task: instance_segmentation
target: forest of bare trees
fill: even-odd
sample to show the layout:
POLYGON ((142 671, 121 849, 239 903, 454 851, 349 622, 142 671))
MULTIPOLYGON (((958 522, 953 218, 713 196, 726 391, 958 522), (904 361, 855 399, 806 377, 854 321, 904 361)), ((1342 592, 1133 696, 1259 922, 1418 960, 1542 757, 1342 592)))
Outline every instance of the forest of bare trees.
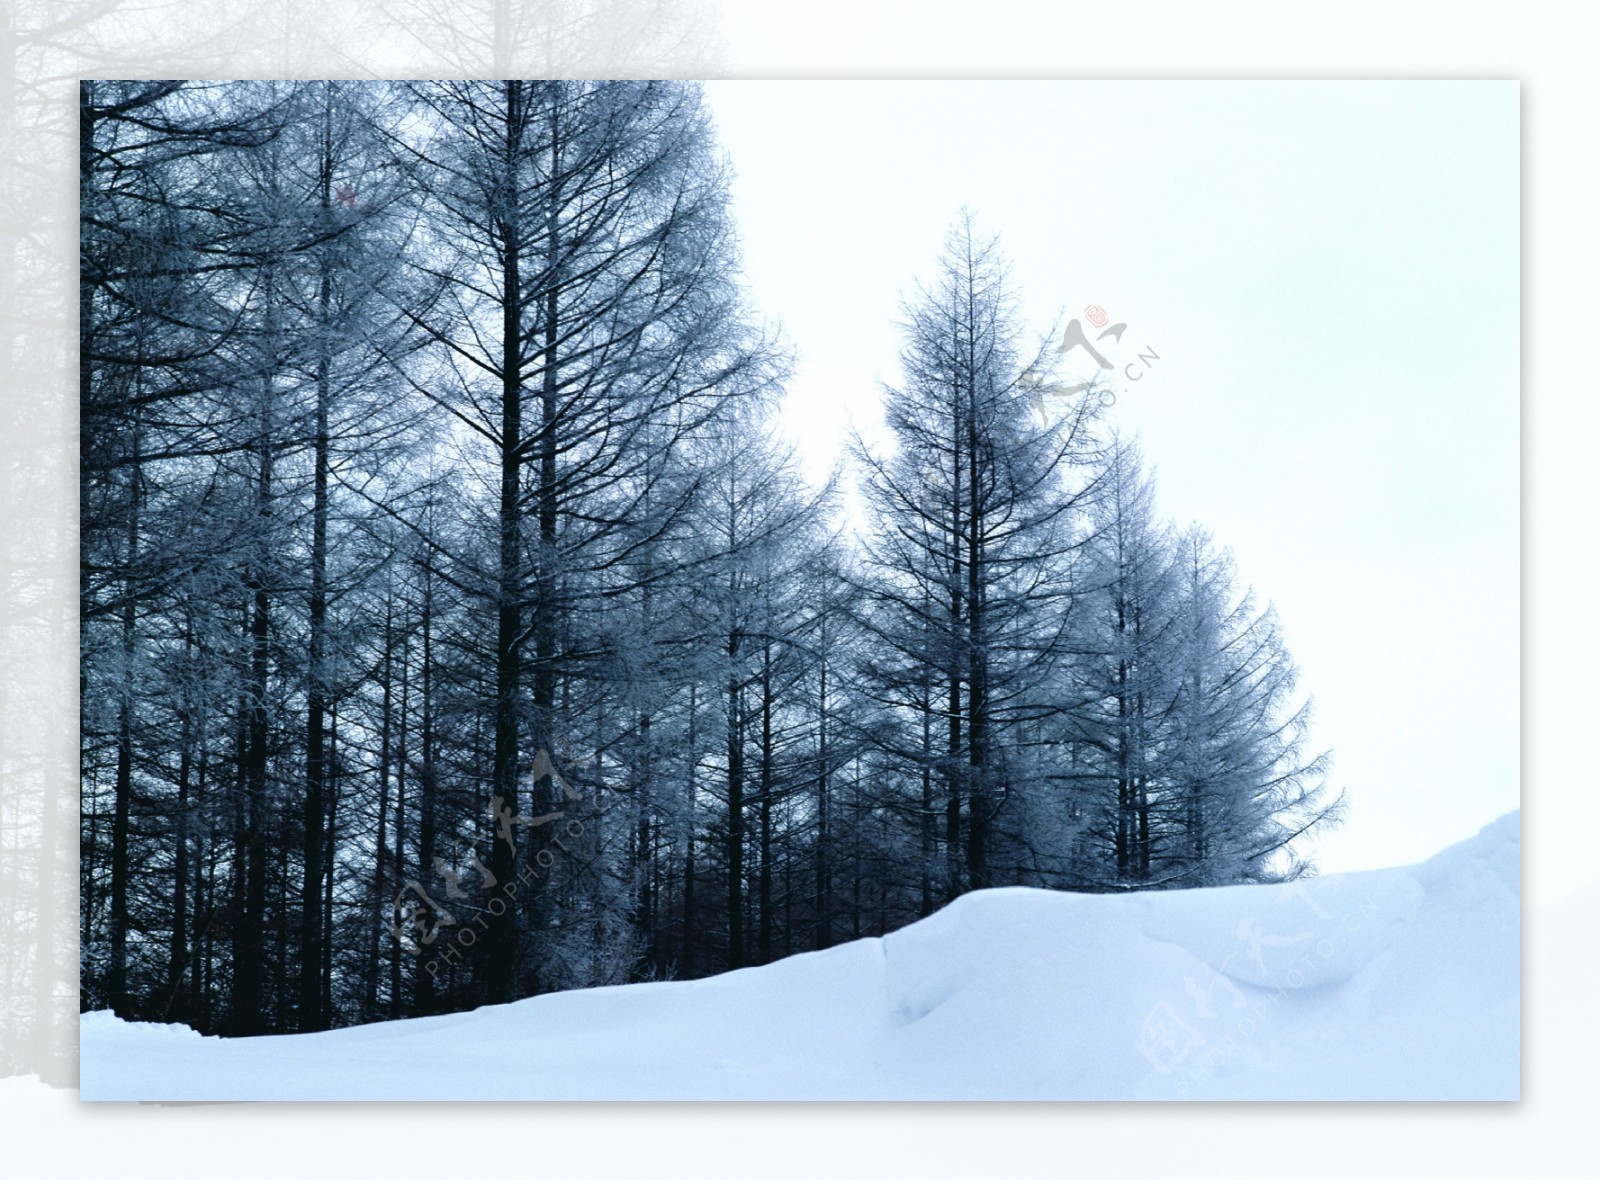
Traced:
POLYGON ((229 1035, 300 1031, 472 1007, 561 989, 716 973, 903 927, 966 891, 1002 885, 1104 892, 1282 880, 1308 869, 1298 838, 1339 814, 1275 616, 1239 584, 1225 549, 1160 517, 1135 443, 1117 435, 1095 396, 1055 400, 1041 417, 1027 395, 1058 354, 1027 330, 996 244, 960 215, 930 278, 901 309, 900 378, 881 392, 887 434, 856 438, 835 480, 813 485, 775 423, 791 359, 745 301, 724 162, 698 86, 675 82, 467 81, 430 83, 86 81, 80 99, 81 234, 82 1006, 229 1035))

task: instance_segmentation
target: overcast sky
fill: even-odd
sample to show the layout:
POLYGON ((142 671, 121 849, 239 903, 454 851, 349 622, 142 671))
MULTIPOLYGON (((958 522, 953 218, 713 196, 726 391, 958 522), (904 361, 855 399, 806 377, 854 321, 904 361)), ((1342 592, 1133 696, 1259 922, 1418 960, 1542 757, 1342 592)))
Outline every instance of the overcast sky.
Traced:
POLYGON ((1351 801, 1347 824, 1313 848, 1323 872, 1417 862, 1518 805, 1518 88, 1514 82, 720 82, 706 90, 736 176, 733 192, 751 297, 800 355, 784 418, 815 475, 838 459, 847 422, 873 428, 880 380, 896 377, 899 300, 930 273, 947 230, 964 204, 1000 239, 1029 323, 1038 333, 1094 303, 1129 328, 1108 359, 1118 364, 1111 421, 1140 439, 1165 517, 1203 523, 1236 556, 1241 577, 1275 605, 1315 706, 1313 743, 1334 752, 1334 776, 1351 801))

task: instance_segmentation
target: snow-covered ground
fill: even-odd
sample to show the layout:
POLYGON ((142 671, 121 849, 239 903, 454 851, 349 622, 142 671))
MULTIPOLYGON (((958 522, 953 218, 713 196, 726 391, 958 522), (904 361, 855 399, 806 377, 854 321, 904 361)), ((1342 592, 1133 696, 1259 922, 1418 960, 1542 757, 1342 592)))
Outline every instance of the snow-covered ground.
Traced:
POLYGON ((878 1099, 1416 1099, 1511 1100, 1519 1097, 1519 813, 1512 813, 1417 867, 1327 876, 1289 885, 1117 895, 1078 895, 1017 888, 975 892, 901 932, 704 980, 623 986, 550 995, 466 1013, 309 1034, 245 1039, 206 1038, 184 1027, 125 1023, 104 1012, 85 1014, 81 1024, 81 1096, 89 1100, 878 1099))

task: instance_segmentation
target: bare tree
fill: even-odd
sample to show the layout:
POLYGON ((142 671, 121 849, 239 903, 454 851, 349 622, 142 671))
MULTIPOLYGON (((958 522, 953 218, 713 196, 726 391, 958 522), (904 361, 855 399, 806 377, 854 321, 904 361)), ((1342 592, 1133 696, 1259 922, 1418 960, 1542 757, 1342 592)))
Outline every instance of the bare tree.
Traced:
POLYGON ((899 721, 886 748, 908 772, 938 778, 943 790, 944 897, 993 884, 990 837, 1015 787, 1013 772, 1022 722, 1052 708, 1034 693, 1064 653, 1062 623, 1070 598, 1068 563, 1081 542, 1073 526, 1091 483, 1082 472, 1093 445, 1091 401, 1079 399, 1061 421, 1041 424, 1028 419, 1025 376, 1043 370, 1042 348, 1028 355, 996 245, 977 236, 970 216, 964 213, 948 240, 934 284, 905 309, 902 383, 886 390, 886 417, 897 447, 892 455, 879 454, 857 439, 854 454, 867 471, 866 492, 874 517, 865 548, 866 626, 883 647, 867 659, 868 679, 899 721))

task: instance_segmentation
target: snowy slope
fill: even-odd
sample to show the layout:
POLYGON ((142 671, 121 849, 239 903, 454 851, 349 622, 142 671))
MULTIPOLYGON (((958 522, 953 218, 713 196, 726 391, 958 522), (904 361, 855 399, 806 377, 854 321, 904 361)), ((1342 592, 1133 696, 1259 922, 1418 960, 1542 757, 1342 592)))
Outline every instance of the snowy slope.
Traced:
POLYGON ((1104 896, 1006 888, 977 892, 900 932, 705 980, 626 986, 556 994, 465 1013, 302 1035, 239 1039, 205 1038, 184 1027, 125 1023, 104 1012, 85 1014, 81 1026, 81 1096, 87 1100, 880 1099, 1516 1099, 1519 1095, 1519 813, 1512 813, 1418 867, 1329 876, 1297 884, 1104 896))

